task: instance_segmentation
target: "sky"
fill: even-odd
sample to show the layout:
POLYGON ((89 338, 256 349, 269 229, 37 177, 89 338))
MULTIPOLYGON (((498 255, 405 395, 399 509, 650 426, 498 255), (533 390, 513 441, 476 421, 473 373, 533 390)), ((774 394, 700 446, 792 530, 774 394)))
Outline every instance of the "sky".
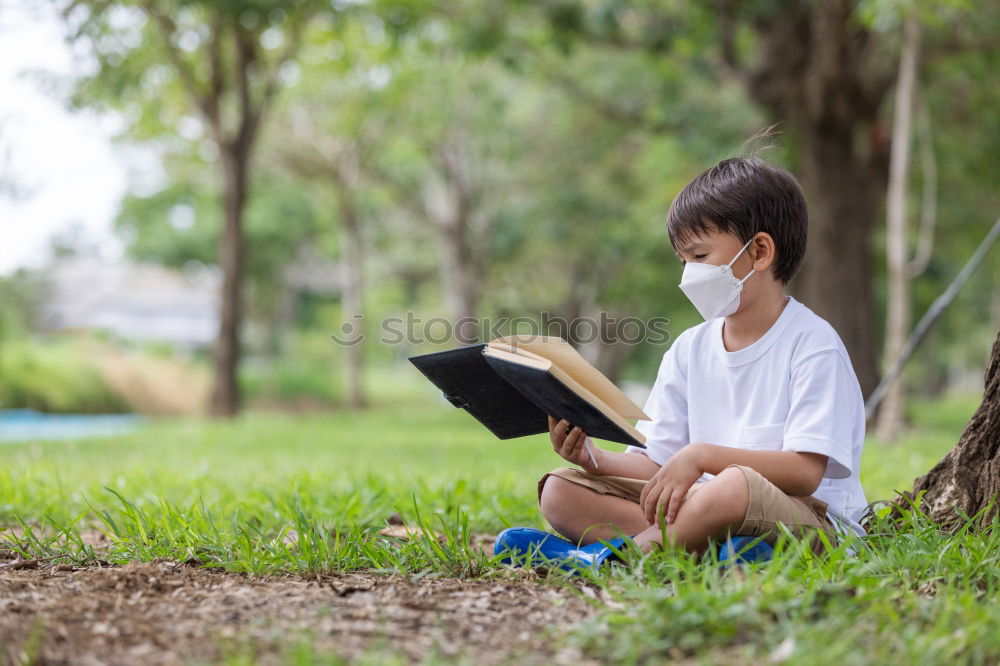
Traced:
POLYGON ((115 122, 113 118, 68 110, 62 101, 44 90, 37 78, 32 78, 29 70, 43 70, 65 76, 80 72, 83 64, 76 60, 64 40, 64 27, 51 2, 34 0, 0 0, 0 177, 12 176, 25 195, 14 200, 0 192, 0 276, 20 268, 38 266, 47 260, 52 236, 74 233, 97 245, 102 255, 113 259, 121 254, 121 245, 112 232, 113 219, 126 186, 129 171, 124 149, 112 144, 115 122))

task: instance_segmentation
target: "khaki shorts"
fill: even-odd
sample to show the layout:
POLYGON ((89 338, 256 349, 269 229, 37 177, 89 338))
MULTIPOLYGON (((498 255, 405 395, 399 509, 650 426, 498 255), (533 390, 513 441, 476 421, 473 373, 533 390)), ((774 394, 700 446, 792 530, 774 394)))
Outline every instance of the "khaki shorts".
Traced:
MULTIPOLYGON (((732 535, 753 536, 763 536, 766 542, 773 544, 782 532, 776 525, 781 522, 798 538, 809 537, 812 550, 819 555, 825 547, 822 541, 815 535, 816 531, 823 531, 832 544, 837 543, 837 532, 827 516, 827 503, 812 496, 803 497, 789 496, 751 467, 740 465, 728 465, 742 470, 748 482, 749 492, 749 504, 742 523, 732 531, 732 535)), ((557 468, 542 477, 538 484, 539 499, 546 479, 552 475, 587 488, 599 494, 613 496, 638 504, 641 493, 648 481, 622 477, 593 475, 577 468, 557 468)), ((686 492, 685 501, 704 487, 706 483, 696 483, 686 492)))

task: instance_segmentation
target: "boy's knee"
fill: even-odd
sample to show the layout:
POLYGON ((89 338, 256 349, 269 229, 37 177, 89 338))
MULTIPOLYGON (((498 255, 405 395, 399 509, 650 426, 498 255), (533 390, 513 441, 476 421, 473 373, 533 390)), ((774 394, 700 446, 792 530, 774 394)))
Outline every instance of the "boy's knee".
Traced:
POLYGON ((560 514, 570 500, 575 484, 565 480, 555 475, 550 475, 545 478, 539 497, 539 502, 542 513, 549 519, 560 514))
POLYGON ((726 519, 732 521, 741 520, 745 516, 750 503, 749 483, 744 473, 737 467, 728 467, 718 474, 694 495, 692 499, 699 498, 715 511, 720 511, 726 514, 726 519))

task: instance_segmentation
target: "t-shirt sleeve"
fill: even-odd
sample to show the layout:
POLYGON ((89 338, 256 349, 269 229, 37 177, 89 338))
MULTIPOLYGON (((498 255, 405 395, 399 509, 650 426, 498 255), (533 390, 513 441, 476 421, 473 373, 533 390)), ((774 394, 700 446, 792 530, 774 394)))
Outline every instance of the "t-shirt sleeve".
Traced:
POLYGON ((679 337, 663 356, 654 385, 643 409, 650 419, 638 421, 636 427, 646 438, 646 449, 629 446, 627 452, 643 452, 656 463, 662 465, 674 454, 689 442, 686 380, 681 368, 683 361, 679 358, 683 353, 679 337))
POLYGON ((852 450, 854 431, 858 415, 857 405, 860 398, 860 390, 852 370, 838 350, 828 350, 811 355, 794 366, 791 373, 790 406, 785 426, 782 450, 819 453, 829 457, 824 477, 836 479, 850 477, 853 471, 852 450))

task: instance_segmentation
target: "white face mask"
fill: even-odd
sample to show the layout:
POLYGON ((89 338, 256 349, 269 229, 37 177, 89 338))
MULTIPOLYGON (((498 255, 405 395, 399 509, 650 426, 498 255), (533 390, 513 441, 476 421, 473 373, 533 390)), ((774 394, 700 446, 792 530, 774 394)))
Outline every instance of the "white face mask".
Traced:
POLYGON ((679 286, 706 321, 714 318, 727 316, 738 310, 743 283, 754 273, 753 268, 741 281, 733 275, 731 266, 754 239, 751 238, 727 265, 717 265, 686 262, 682 275, 681 282, 679 286))

